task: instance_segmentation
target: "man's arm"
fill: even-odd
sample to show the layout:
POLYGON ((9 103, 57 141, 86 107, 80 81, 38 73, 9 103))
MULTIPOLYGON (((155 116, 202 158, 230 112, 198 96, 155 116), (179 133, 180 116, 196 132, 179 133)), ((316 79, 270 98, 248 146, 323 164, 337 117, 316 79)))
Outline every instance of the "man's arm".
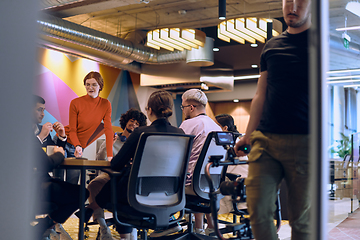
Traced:
POLYGON ((56 143, 57 146, 65 148, 65 147, 67 141, 67 137, 65 133, 65 129, 63 125, 59 122, 55 122, 53 125, 53 128, 56 132, 58 136, 58 140, 57 138, 56 143))
POLYGON ((267 84, 267 78, 268 74, 267 71, 262 71, 260 75, 257 86, 257 90, 253 99, 251 103, 250 112, 250 116, 246 131, 244 136, 236 143, 235 147, 235 151, 238 156, 245 156, 246 154, 241 151, 237 151, 238 147, 239 147, 246 144, 250 144, 250 136, 253 131, 256 130, 257 126, 259 125, 261 116, 263 111, 263 106, 265 101, 267 84))

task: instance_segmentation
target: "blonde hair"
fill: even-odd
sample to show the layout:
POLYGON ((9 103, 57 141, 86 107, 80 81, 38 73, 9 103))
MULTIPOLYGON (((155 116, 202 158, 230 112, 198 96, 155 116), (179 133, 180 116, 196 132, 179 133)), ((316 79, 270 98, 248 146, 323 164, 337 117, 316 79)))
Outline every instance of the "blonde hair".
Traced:
POLYGON ((207 106, 206 105, 208 101, 207 97, 204 92, 198 89, 190 89, 183 93, 182 98, 183 100, 190 101, 194 101, 199 103, 203 105, 203 106, 207 106))

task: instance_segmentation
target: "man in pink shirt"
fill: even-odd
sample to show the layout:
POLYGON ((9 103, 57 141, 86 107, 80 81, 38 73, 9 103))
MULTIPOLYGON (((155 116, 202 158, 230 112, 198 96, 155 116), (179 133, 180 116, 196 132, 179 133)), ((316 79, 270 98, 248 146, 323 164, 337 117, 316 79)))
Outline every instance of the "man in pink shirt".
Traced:
MULTIPOLYGON (((208 134, 212 131, 222 131, 220 127, 209 117, 206 114, 206 110, 205 108, 208 100, 204 92, 198 89, 190 89, 185 92, 182 96, 182 103, 181 108, 185 116, 185 121, 183 121, 180 127, 186 134, 195 135, 191 152, 188 168, 188 173, 186 181, 186 186, 190 186, 194 169, 204 143, 208 134)), ((208 226, 204 232, 203 227, 203 214, 198 212, 195 216, 195 232, 197 233, 209 235, 213 231, 214 227, 211 220, 210 215, 207 214, 208 226)), ((190 187, 186 187, 186 193, 191 194, 189 191, 190 187)))

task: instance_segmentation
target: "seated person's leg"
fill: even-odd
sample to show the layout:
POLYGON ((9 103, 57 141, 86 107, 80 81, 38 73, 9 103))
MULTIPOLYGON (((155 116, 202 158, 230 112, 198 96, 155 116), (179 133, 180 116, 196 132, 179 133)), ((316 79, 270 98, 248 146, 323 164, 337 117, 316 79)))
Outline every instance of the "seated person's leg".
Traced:
POLYGON ((203 228, 204 221, 203 217, 204 219, 204 214, 202 213, 196 213, 194 214, 195 218, 195 231, 196 233, 205 234, 203 228))
MULTIPOLYGON (((107 208, 111 202, 111 186, 110 182, 107 182, 103 187, 100 192, 96 195, 95 200, 98 205, 102 208, 107 208)), ((127 175, 125 178, 121 178, 117 185, 118 186, 117 193, 117 198, 119 203, 127 204, 127 175)), ((96 218, 100 226, 100 233, 103 234, 111 234, 105 222, 103 212, 102 213, 98 210, 94 210, 94 218, 96 218)), ((130 240, 130 234, 133 228, 129 229, 124 228, 126 232, 121 232, 121 234, 128 234, 123 236, 125 237, 129 237, 130 240)), ((101 236, 100 234, 100 238, 100 239, 104 239, 101 236)))
POLYGON ((87 188, 89 191, 89 205, 88 207, 94 210, 99 209, 100 207, 97 203, 95 199, 95 198, 99 193, 104 186, 110 179, 109 175, 105 173, 102 173, 90 182, 87 188))
POLYGON ((116 228, 117 232, 120 234, 120 238, 126 240, 130 240, 131 238, 131 234, 133 230, 133 229, 134 228, 125 226, 121 225, 118 225, 117 223, 116 228))
MULTIPOLYGON (((64 223, 79 207, 79 196, 80 186, 78 185, 72 184, 55 179, 51 179, 51 184, 49 188, 49 201, 55 203, 58 207, 57 209, 49 214, 52 219, 58 223, 64 223)), ((86 191, 86 197, 88 197, 88 191, 86 191)))
MULTIPOLYGON (((56 234, 55 232, 61 233, 59 237, 63 240, 71 240, 71 238, 66 231, 62 228, 61 223, 64 223, 71 215, 75 210, 79 208, 79 194, 80 186, 64 182, 58 179, 49 179, 49 181, 42 183, 43 199, 46 202, 50 202, 56 205, 56 209, 49 213, 47 217, 40 220, 39 223, 36 227, 39 231, 43 232, 48 233, 47 229, 51 231, 56 234), (55 225, 56 232, 53 229, 55 225)), ((88 196, 88 192, 86 192, 86 196, 88 196)))
POLYGON ((103 208, 107 208, 106 207, 111 201, 111 187, 110 182, 107 182, 102 188, 98 194, 94 197, 96 202, 99 207, 100 208, 94 209, 93 218, 99 223, 100 227, 100 239, 103 240, 108 239, 112 239, 111 232, 107 225, 106 221, 105 220, 103 208))

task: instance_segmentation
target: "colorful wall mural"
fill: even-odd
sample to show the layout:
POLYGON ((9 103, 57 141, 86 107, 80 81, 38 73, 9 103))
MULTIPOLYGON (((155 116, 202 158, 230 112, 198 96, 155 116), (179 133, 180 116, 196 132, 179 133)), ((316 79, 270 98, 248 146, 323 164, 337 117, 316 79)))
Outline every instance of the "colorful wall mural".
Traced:
MULTIPOLYGON (((104 88, 100 93, 100 97, 107 98, 110 102, 112 106, 112 113, 111 118, 114 132, 121 131, 119 121, 121 114, 125 113, 128 109, 133 108, 144 111, 148 97, 153 92, 157 90, 153 88, 140 86, 140 75, 138 74, 115 68, 98 63, 91 60, 76 57, 51 50, 39 48, 38 53, 38 66, 37 75, 35 79, 33 93, 44 98, 46 102, 46 107, 45 116, 42 123, 59 121, 65 126, 69 124, 69 109, 70 103, 73 99, 87 94, 83 83, 83 79, 89 71, 98 71, 103 76, 104 82, 104 88)), ((173 116, 170 120, 172 124, 178 126, 181 122, 181 112, 175 110, 173 116), (175 117, 178 112, 179 118, 175 117)), ((178 109, 179 111, 181 102, 175 101, 178 109)))
POLYGON ((64 125, 68 125, 69 121, 69 107, 71 100, 78 97, 86 94, 85 88, 83 83, 83 79, 88 72, 93 71, 98 71, 104 77, 104 88, 100 93, 100 97, 106 98, 112 103, 112 124, 119 127, 119 121, 121 114, 125 112, 130 108, 135 108, 140 110, 140 106, 135 91, 139 86, 139 74, 130 73, 127 71, 103 65, 87 59, 73 57, 59 52, 43 49, 39 49, 38 62, 39 63, 37 76, 34 85, 34 93, 44 98, 46 102, 46 112, 43 122, 49 122, 60 121, 64 125))

